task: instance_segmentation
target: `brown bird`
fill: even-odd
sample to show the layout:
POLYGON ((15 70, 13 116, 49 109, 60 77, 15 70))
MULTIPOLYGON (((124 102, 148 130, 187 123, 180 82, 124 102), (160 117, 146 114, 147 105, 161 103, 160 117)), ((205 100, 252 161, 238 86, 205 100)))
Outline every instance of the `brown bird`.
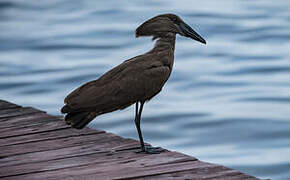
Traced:
POLYGON ((133 104, 136 104, 135 124, 138 132, 141 146, 141 152, 148 153, 161 153, 162 149, 144 145, 140 124, 142 110, 145 102, 149 100, 159 93, 171 74, 174 60, 174 54, 176 34, 194 39, 206 45, 206 41, 179 17, 173 14, 162 14, 148 20, 141 25, 136 30, 136 37, 145 36, 153 36, 153 40, 156 40, 154 48, 145 54, 129 59, 102 75, 99 79, 86 83, 73 91, 64 100, 65 104, 61 110, 62 113, 66 113, 65 118, 66 123, 77 129, 82 129, 97 116, 117 110, 123 109, 133 104))

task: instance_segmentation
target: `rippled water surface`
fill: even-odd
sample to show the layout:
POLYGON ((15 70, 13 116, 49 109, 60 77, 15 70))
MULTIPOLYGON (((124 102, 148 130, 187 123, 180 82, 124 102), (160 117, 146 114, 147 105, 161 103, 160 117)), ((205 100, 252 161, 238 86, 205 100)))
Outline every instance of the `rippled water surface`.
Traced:
MULTIPOLYGON (((208 41, 206 46, 185 38, 177 37, 174 69, 171 77, 161 93, 149 103, 145 105, 142 124, 145 138, 147 142, 192 155, 202 160, 222 164, 262 178, 290 179, 290 29, 290 2, 285 0, 268 1, 242 0, 201 1, 185 0, 157 1, 153 0, 135 1, 116 1, 112 0, 100 1, 70 1, 66 0, 30 1, 1 0, 0 8, 0 98, 27 106, 34 106, 54 114, 58 114, 64 98, 70 91, 87 81, 93 80, 109 69, 127 59, 145 52, 152 48, 153 42, 148 38, 134 38, 134 29, 145 20, 160 13, 171 12, 178 14, 208 41)), ((98 117, 91 125, 95 128, 104 129, 126 137, 138 138, 133 122, 134 106, 125 110, 98 117)))

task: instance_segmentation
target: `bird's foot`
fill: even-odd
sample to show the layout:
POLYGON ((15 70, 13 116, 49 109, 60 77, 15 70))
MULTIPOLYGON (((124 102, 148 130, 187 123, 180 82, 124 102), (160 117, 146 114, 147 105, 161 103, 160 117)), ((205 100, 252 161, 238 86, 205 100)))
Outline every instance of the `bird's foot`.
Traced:
POLYGON ((144 148, 136 152, 137 153, 152 154, 160 154, 161 152, 165 152, 165 149, 164 149, 160 147, 145 146, 144 148))

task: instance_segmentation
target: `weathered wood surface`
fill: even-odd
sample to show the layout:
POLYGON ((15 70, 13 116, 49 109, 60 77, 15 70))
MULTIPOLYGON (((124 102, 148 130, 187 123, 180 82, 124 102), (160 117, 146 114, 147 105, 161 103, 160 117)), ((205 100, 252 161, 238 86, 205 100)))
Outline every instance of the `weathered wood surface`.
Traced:
POLYGON ((23 180, 50 179, 134 179, 224 179, 234 180, 249 179, 253 180, 257 178, 223 166, 200 161, 195 158, 176 152, 165 151, 164 153, 151 155, 134 153, 139 148, 139 144, 136 140, 123 138, 113 134, 87 128, 80 131, 68 127, 61 118, 49 115, 42 111, 32 108, 23 107, 4 101, 0 100, 0 179, 15 180, 19 179, 23 180))

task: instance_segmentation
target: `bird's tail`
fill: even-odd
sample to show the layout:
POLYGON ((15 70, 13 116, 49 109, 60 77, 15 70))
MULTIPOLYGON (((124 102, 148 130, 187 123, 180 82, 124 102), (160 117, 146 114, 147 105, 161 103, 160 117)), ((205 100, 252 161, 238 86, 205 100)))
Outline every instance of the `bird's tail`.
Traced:
POLYGON ((97 114, 96 113, 88 112, 67 112, 67 114, 65 116, 65 120, 66 124, 71 125, 71 127, 78 129, 82 129, 83 128, 97 116, 97 114))

